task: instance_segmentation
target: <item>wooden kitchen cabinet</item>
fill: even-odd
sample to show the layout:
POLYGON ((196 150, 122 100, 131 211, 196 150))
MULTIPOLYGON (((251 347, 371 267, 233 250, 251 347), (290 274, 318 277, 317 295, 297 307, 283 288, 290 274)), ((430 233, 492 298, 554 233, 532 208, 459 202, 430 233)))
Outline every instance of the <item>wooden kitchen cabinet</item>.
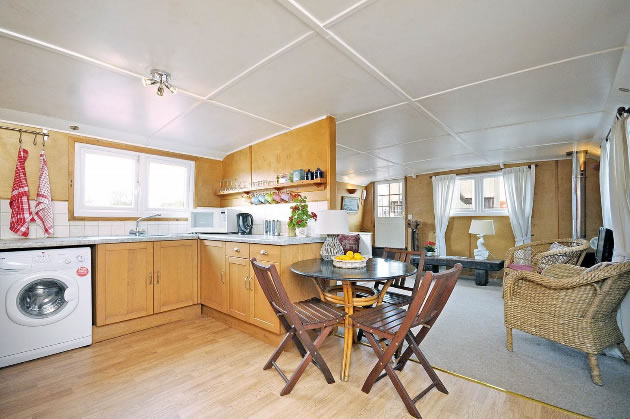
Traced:
POLYGON ((249 283, 250 277, 250 262, 248 259, 229 256, 226 259, 228 290, 228 314, 241 320, 248 322, 250 315, 250 287, 249 283))
POLYGON ((198 303, 198 291, 197 240, 176 240, 174 241, 166 241, 154 242, 154 269, 155 273, 154 294, 154 312, 157 313, 171 310, 191 305, 198 303))
POLYGON ((108 244, 98 245, 96 253, 95 298, 96 325, 100 326, 150 315, 154 312, 153 283, 153 252, 154 248, 152 242, 108 244))
POLYGON ((199 248, 200 302, 225 314, 228 310, 228 289, 225 272, 225 265, 226 261, 225 252, 225 242, 205 240, 199 242, 199 248))
MULTIPOLYGON (((256 277, 252 267, 250 265, 250 299, 249 322, 264 329, 277 333, 280 331, 280 324, 278 318, 267 299, 256 277)), ((260 263, 266 265, 274 264, 274 262, 258 261, 260 263)), ((279 264, 275 263, 279 273, 281 270, 279 264)))

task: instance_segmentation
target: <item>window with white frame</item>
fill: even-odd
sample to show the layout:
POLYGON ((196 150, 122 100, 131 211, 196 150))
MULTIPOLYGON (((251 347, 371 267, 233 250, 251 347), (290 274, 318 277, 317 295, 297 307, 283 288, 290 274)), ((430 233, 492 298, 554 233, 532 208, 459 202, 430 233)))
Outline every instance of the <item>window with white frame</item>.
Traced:
POLYGON ((498 172, 494 173, 486 173, 470 175, 458 175, 456 179, 451 214, 453 216, 472 216, 493 215, 497 216, 508 215, 502 174, 498 172))
POLYGON ((139 217, 159 213, 164 217, 187 217, 193 203, 194 179, 194 161, 159 156, 80 143, 75 143, 74 216, 114 217, 139 217))
POLYGON ((403 217, 403 208, 404 204, 403 199, 403 185, 402 181, 395 181, 391 182, 386 182, 377 184, 377 217, 386 218, 399 217, 403 217))

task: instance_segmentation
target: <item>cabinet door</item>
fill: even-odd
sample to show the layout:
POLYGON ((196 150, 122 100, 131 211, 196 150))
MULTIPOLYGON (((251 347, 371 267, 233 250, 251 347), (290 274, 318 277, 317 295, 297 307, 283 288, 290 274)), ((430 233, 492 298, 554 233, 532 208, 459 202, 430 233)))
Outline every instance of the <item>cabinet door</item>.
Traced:
POLYGON ((156 313, 192 305, 198 303, 198 289, 197 240, 181 240, 177 241, 168 241, 154 242, 154 269, 156 274, 154 289, 154 307, 156 313))
MULTIPOLYGON (((273 310, 260 285, 253 270, 250 266, 250 315, 249 322, 257 326, 276 333, 279 333, 280 329, 280 325, 278 317, 273 310)), ((257 261, 260 263, 266 265, 272 264, 274 262, 257 261)), ((280 273, 280 266, 276 262, 276 267, 280 273)))
POLYGON ((100 326, 153 314, 153 242, 143 242, 141 243, 126 243, 97 245, 96 262, 95 293, 96 325, 100 326))
POLYGON ((222 312, 227 312, 228 289, 225 277, 225 243, 221 242, 204 240, 199 242, 200 268, 200 302, 205 305, 213 308, 222 312))
POLYGON ((250 263, 248 259, 232 257, 227 257, 228 298, 228 314, 244 321, 249 321, 250 300, 249 299, 249 279, 250 263))

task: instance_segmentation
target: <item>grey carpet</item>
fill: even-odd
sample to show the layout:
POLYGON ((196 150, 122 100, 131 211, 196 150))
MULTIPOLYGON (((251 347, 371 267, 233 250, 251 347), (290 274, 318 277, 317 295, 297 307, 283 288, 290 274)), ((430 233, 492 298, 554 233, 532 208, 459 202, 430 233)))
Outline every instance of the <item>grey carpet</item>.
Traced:
POLYGON ((444 311, 421 346, 423 351, 432 365, 538 400, 584 415, 600 418, 630 418, 630 366, 620 359, 599 355, 599 360, 604 386, 600 387, 591 382, 590 371, 585 354, 571 348, 515 330, 513 334, 514 353, 506 350, 503 308, 500 283, 493 281, 486 287, 475 286, 473 281, 460 278, 444 311))

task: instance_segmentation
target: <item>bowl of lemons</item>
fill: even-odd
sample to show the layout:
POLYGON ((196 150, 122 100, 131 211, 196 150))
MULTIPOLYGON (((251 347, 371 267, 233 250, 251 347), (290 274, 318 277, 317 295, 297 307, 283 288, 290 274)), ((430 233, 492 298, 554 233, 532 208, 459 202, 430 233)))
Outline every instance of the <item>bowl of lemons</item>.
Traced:
POLYGON ((362 253, 349 251, 344 255, 338 255, 333 258, 333 265, 340 268, 352 269, 353 268, 362 268, 366 266, 367 259, 360 254, 362 253))

